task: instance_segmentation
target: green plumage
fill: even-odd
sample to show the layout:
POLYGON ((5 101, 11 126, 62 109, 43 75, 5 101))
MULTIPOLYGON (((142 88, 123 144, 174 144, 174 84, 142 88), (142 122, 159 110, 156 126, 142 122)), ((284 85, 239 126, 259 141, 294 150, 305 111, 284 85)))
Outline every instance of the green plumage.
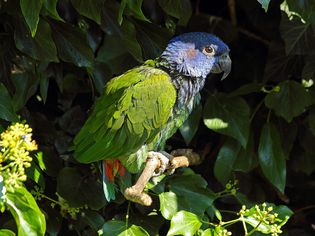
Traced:
POLYGON ((105 86, 104 93, 96 102, 91 115, 79 133, 75 138, 75 157, 79 162, 86 163, 115 158, 124 161, 131 155, 142 149, 143 146, 153 144, 153 140, 159 140, 159 134, 172 115, 172 110, 176 100, 176 91, 172 83, 168 74, 162 70, 153 67, 151 63, 146 63, 145 65, 131 69, 122 75, 114 78, 105 86))

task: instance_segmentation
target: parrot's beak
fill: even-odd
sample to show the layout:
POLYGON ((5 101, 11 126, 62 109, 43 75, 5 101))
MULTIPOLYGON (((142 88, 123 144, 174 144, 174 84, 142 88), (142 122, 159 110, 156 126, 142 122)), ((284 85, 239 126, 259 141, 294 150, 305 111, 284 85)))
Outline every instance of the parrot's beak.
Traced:
POLYGON ((221 55, 217 60, 217 62, 213 67, 211 71, 213 73, 219 73, 223 72, 223 76, 222 76, 221 80, 225 79, 229 74, 231 70, 232 62, 230 58, 228 53, 221 55))

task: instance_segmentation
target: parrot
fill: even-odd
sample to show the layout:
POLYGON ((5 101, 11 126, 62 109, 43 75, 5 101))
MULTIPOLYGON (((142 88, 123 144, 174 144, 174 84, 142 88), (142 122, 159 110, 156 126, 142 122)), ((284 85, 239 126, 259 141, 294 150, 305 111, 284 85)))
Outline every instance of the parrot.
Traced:
MULTIPOLYGON (((204 87, 206 79, 210 73, 223 73, 222 79, 226 78, 230 72, 232 62, 229 55, 230 49, 223 41, 213 34, 205 32, 190 32, 181 34, 172 38, 160 56, 155 59, 146 61, 141 65, 133 68, 118 76, 111 79, 105 86, 102 94, 95 102, 87 120, 74 139, 74 158, 81 163, 89 163, 102 161, 103 175, 103 185, 105 197, 109 201, 114 200, 116 188, 114 183, 115 175, 123 176, 130 165, 135 167, 139 163, 144 163, 150 154, 158 156, 162 163, 157 171, 161 175, 165 170, 165 160, 170 158, 164 150, 165 142, 181 127, 200 99, 200 90, 204 87)), ((141 171, 139 169, 131 168, 131 172, 141 171)))

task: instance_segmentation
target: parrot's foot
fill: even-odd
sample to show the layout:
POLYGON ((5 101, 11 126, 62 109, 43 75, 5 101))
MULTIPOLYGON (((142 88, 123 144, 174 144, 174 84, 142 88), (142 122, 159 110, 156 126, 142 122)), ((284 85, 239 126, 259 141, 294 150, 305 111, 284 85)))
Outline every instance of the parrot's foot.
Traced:
POLYGON ((152 200, 150 196, 143 192, 146 185, 152 176, 159 175, 166 171, 167 171, 167 174, 173 174, 176 168, 182 167, 186 167, 190 165, 195 165, 200 163, 200 156, 192 151, 192 149, 177 149, 170 154, 163 152, 149 152, 145 167, 135 185, 126 189, 124 193, 125 198, 129 200, 140 204, 145 206, 149 206, 152 204, 152 200))

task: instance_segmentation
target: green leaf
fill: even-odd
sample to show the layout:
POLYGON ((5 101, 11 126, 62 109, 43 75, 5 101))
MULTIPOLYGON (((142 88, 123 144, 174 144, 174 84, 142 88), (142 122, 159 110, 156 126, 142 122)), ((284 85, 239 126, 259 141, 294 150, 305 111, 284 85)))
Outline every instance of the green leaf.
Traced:
POLYGON ((248 141, 250 122, 249 118, 250 110, 245 100, 239 97, 228 97, 226 94, 220 93, 209 96, 205 105, 204 112, 204 122, 206 126, 216 132, 227 135, 234 138, 239 141, 244 148, 246 147, 248 141))
POLYGON ((265 11, 266 12, 267 12, 270 1, 271 0, 257 0, 262 6, 262 7, 265 11))
POLYGON ((303 55, 312 52, 314 52, 313 43, 313 39, 314 31, 313 26, 309 23, 303 23, 298 19, 294 18, 293 20, 289 20, 287 16, 283 14, 281 20, 280 28, 281 36, 284 40, 285 42, 285 46, 286 54, 289 55, 289 54, 294 55, 303 55))
POLYGON ((84 213, 80 215, 82 215, 82 217, 81 219, 89 225, 92 229, 96 231, 100 229, 101 229, 104 224, 104 219, 100 214, 95 211, 87 210, 86 210, 81 213, 84 213))
POLYGON ((300 1, 292 0, 285 0, 281 5, 281 10, 282 10, 287 13, 288 17, 297 16, 299 17, 308 23, 314 23, 315 21, 315 17, 314 13, 315 9, 315 2, 312 0, 298 0, 300 1))
POLYGON ((13 103, 11 97, 6 88, 1 82, 0 85, 0 119, 4 119, 5 120, 14 122, 18 121, 18 118, 15 112, 14 111, 13 103))
POLYGON ((16 222, 18 230, 18 236, 44 235, 46 228, 46 224, 44 215, 38 207, 32 195, 23 187, 15 189, 15 193, 7 192, 7 199, 6 203, 8 207, 16 222))
POLYGON ((82 15, 88 18, 93 20, 100 25, 101 23, 101 12, 104 4, 104 0, 92 0, 88 1, 82 0, 71 0, 71 2, 76 10, 82 15))
POLYGON ((16 234, 12 231, 8 229, 0 229, 0 236, 15 236, 16 234))
POLYGON ((78 28, 66 23, 60 22, 54 22, 50 21, 51 27, 53 30, 53 36, 58 52, 60 58, 65 61, 73 63, 79 67, 91 67, 94 59, 93 51, 88 45, 85 33, 78 28))
POLYGON ((171 224, 170 228, 167 234, 167 236, 177 235, 192 236, 194 235, 201 226, 202 224, 197 215, 194 214, 186 211, 181 211, 172 217, 171 224))
POLYGON ((178 203, 178 210, 183 209, 199 215, 199 214, 203 214, 208 207, 211 206, 216 197, 212 191, 207 188, 207 182, 199 175, 192 173, 188 174, 176 176, 173 176, 167 180, 167 185, 170 191, 176 194, 178 203), (199 201, 195 201, 196 198, 199 201))
POLYGON ((160 209, 161 213, 165 219, 171 220, 171 219, 179 210, 179 205, 178 198, 176 194, 172 192, 164 192, 160 194, 159 195, 160 205, 160 209))
POLYGON ((118 17, 118 21, 120 25, 123 21, 123 15, 124 13, 129 15, 129 14, 140 20, 145 21, 149 21, 144 15, 141 8, 143 0, 135 0, 131 1, 127 0, 122 0, 119 10, 118 17))
POLYGON ((188 0, 158 0, 158 2, 161 7, 164 11, 166 13, 171 16, 176 18, 179 19, 178 24, 182 26, 188 25, 187 24, 192 14, 192 9, 191 2, 188 0))
POLYGON ((104 235, 118 235, 126 229, 126 223, 124 221, 114 220, 109 220, 111 221, 107 221, 103 226, 103 231, 104 235))
POLYGON ((37 27, 39 20, 39 14, 42 7, 43 1, 41 0, 20 0, 20 5, 22 12, 22 13, 29 28, 31 32, 32 37, 34 37, 36 33, 37 27))
POLYGON ((199 105, 196 105, 192 112, 187 119, 180 128, 180 132, 184 139, 186 144, 188 145, 191 141, 195 135, 198 129, 200 121, 202 114, 202 108, 201 104, 197 104, 199 105))
POLYGON ((273 109, 278 116, 281 116, 289 122, 291 122, 293 118, 299 115, 304 111, 306 106, 310 103, 310 99, 309 95, 304 87, 300 84, 292 80, 288 80, 283 82, 279 84, 280 90, 279 92, 275 91, 270 92, 265 98, 265 103, 268 108, 273 109))
POLYGON ((234 164, 239 152, 241 147, 239 143, 233 139, 229 139, 222 147, 219 152, 218 155, 214 168, 214 174, 217 179, 224 185, 231 179, 231 172, 232 174, 234 164))
POLYGON ((10 77, 15 87, 15 93, 13 97, 13 103, 15 111, 17 111, 21 109, 27 102, 30 97, 35 94, 38 86, 38 78, 37 78, 32 74, 28 73, 25 73, 21 74, 14 74, 10 77))
POLYGON ((140 226, 132 225, 128 228, 128 229, 120 233, 118 236, 127 236, 125 235, 132 236, 149 236, 148 232, 141 227, 140 226))
POLYGON ((282 148, 280 137, 278 132, 275 126, 270 123, 266 123, 263 128, 261 133, 259 146, 258 153, 260 166, 261 166, 263 173, 270 182, 278 189, 282 192, 284 192, 286 181, 286 158, 284 152, 282 148))
POLYGON ((40 20, 38 26, 37 33, 34 38, 30 37, 30 34, 27 29, 25 25, 21 20, 17 20, 15 31, 15 40, 16 46, 19 50, 37 60, 42 61, 49 61, 58 62, 57 51, 56 47, 52 39, 51 34, 51 29, 48 23, 43 20, 40 20))
POLYGON ((63 21, 63 20, 59 15, 56 9, 58 1, 59 0, 43 0, 43 5, 45 10, 47 11, 49 16, 56 20, 63 21))
POLYGON ((310 112, 309 116, 308 117, 308 123, 310 130, 315 137, 315 109, 312 109, 310 112))
POLYGON ((27 168, 26 171, 27 176, 40 186, 44 191, 45 187, 45 179, 43 175, 41 170, 39 168, 35 163, 31 163, 33 164, 29 167, 31 168, 27 168))
POLYGON ((228 94, 229 97, 235 97, 249 94, 254 93, 260 92, 263 85, 255 82, 251 83, 249 83, 242 86, 228 94))

